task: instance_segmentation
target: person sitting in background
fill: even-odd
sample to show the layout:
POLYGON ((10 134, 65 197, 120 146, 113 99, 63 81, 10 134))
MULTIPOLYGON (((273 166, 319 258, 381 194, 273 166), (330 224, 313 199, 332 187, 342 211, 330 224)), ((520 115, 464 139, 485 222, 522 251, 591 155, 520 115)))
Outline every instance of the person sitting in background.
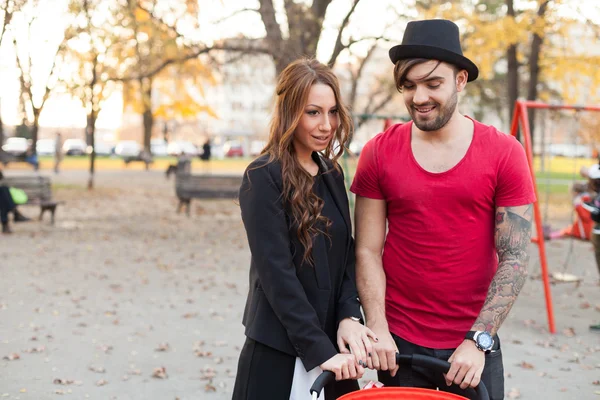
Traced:
MULTIPOLYGON (((592 165, 587 172, 588 178, 590 179, 590 183, 596 193, 594 198, 591 201, 583 203, 583 207, 590 213, 590 217, 594 223, 594 226, 591 232, 590 240, 593 246, 594 250, 596 263, 600 278, 600 194, 598 194, 600 187, 600 165, 592 165)), ((590 325, 590 330, 596 331, 600 331, 600 323, 590 325)))
POLYGON ((3 185, 3 178, 4 178, 1 168, 0 171, 0 220, 2 227, 2 233, 7 234, 13 233, 10 228, 8 216, 11 211, 14 217, 13 220, 15 222, 23 222, 31 220, 26 217, 19 212, 10 192, 10 190, 8 186, 3 185))
POLYGON ((25 157, 25 161, 33 166, 35 171, 39 170, 39 161, 36 153, 34 150, 34 146, 33 142, 28 145, 28 148, 25 157))
POLYGON ((546 240, 551 240, 569 237, 584 240, 590 240, 594 224, 589 211, 584 207, 585 203, 591 202, 600 190, 600 166, 596 164, 589 167, 582 167, 579 174, 589 180, 584 183, 575 183, 572 188, 573 194, 573 206, 576 214, 574 222, 569 226, 559 230, 552 231, 549 226, 545 226, 545 231, 544 236, 546 240))

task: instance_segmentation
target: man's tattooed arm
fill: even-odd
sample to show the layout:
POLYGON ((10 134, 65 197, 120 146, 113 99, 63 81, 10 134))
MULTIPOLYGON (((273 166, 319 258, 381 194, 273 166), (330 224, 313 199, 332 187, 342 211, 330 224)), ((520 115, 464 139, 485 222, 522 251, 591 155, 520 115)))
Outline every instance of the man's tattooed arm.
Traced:
POLYGON ((495 218, 495 241, 499 262, 497 271, 492 281, 483 307, 472 329, 489 331, 494 336, 507 316, 522 288, 527 276, 527 266, 529 258, 528 250, 530 241, 533 215, 533 206, 530 204, 516 207, 497 207, 495 218))

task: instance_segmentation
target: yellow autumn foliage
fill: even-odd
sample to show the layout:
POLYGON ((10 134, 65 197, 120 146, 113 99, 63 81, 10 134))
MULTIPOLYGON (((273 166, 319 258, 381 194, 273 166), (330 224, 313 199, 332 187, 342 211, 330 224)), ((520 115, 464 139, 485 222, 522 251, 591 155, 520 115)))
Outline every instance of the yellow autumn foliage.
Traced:
POLYGON ((600 98, 600 71, 600 52, 596 51, 597 55, 591 55, 582 49, 577 30, 582 30, 582 22, 574 20, 558 12, 559 7, 574 4, 564 0, 551 0, 543 17, 537 15, 539 7, 548 0, 539 0, 527 9, 520 10, 516 18, 504 15, 493 15, 474 11, 473 3, 457 0, 434 5, 427 9, 419 9, 419 18, 443 18, 455 21, 461 29, 463 50, 465 55, 478 65, 481 79, 491 79, 499 62, 505 59, 507 48, 513 44, 517 45, 517 59, 523 65, 527 63, 532 37, 537 34, 544 39, 540 60, 540 82, 545 82, 539 93, 540 100, 549 101, 556 98, 557 92, 561 96, 564 103, 577 104, 598 102, 600 98))

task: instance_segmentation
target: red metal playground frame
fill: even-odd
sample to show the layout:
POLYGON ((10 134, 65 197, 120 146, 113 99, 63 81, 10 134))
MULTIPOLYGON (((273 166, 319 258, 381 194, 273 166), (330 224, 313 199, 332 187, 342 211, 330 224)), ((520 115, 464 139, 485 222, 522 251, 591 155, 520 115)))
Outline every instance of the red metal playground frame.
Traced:
POLYGON ((545 241, 543 236, 542 219, 539 205, 539 199, 534 168, 530 128, 527 110, 532 109, 568 110, 583 111, 593 111, 600 112, 600 106, 555 105, 532 101, 516 101, 510 133, 516 137, 519 125, 521 126, 522 135, 530 171, 534 186, 536 197, 538 200, 534 204, 534 212, 536 231, 538 236, 530 240, 538 246, 545 296, 548 319, 549 332, 556 333, 553 309, 545 247, 545 241))

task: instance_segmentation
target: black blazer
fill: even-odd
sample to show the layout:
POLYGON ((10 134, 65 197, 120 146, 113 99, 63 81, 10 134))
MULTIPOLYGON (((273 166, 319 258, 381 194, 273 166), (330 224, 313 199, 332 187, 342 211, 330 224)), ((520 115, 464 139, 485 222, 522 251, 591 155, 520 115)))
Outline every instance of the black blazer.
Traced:
POLYGON ((331 282, 328 263, 326 238, 320 234, 314 239, 312 253, 315 267, 302 263, 304 249, 296 234, 296 228, 292 227, 289 208, 283 204, 281 164, 277 161, 267 164, 268 156, 264 155, 252 162, 245 172, 239 195, 242 218, 246 230, 251 253, 249 292, 243 318, 245 333, 248 337, 275 349, 300 358, 308 371, 321 364, 338 353, 335 343, 335 336, 331 339, 324 330, 325 323, 333 318, 337 322, 350 316, 361 317, 355 279, 355 260, 348 201, 343 175, 334 170, 330 161, 313 152, 313 158, 327 173, 323 173, 324 180, 342 214, 348 229, 348 241, 344 260, 345 272, 339 282, 331 282), (330 291, 335 287, 340 288, 335 310, 329 310, 330 291))

